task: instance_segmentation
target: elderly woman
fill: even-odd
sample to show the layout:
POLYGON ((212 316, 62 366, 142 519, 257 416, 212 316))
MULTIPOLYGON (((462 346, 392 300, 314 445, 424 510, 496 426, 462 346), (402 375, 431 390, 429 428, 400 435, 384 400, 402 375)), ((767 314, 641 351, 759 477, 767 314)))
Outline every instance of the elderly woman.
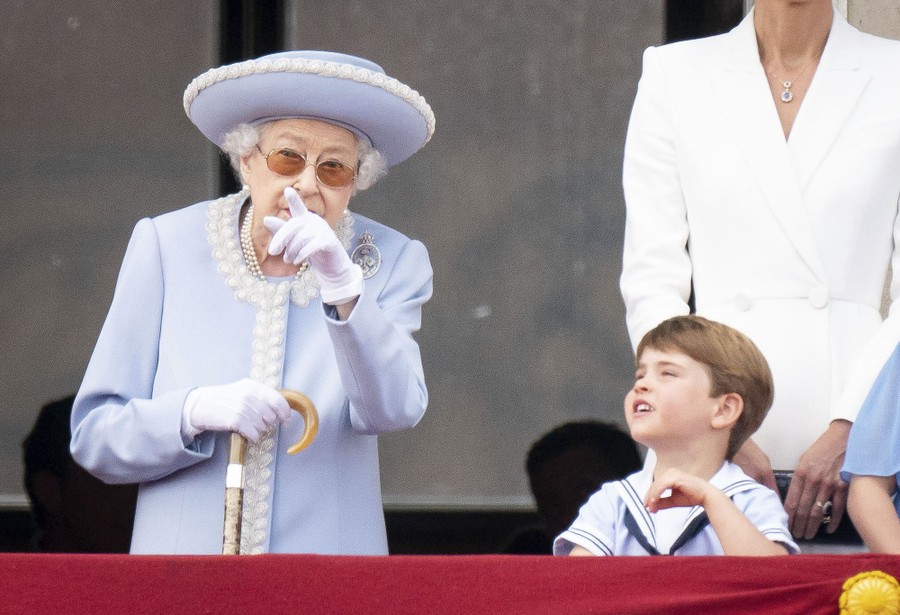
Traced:
POLYGON ((131 553, 221 553, 225 482, 230 432, 238 432, 250 441, 244 473, 242 553, 287 552, 384 555, 387 551, 379 478, 376 434, 415 426, 425 412, 427 397, 419 349, 412 335, 420 327, 421 307, 432 295, 432 272, 425 246, 381 224, 347 210, 351 197, 425 144, 434 132, 434 116, 423 98, 366 60, 337 53, 295 50, 208 71, 189 84, 184 96, 185 111, 201 132, 227 153, 245 186, 239 193, 138 222, 128 246, 111 307, 75 403, 71 451, 79 463, 108 483, 141 482, 131 553), (278 387, 300 391, 310 398, 319 412, 319 436, 298 455, 286 455, 286 449, 300 438, 305 421, 290 410, 278 387))

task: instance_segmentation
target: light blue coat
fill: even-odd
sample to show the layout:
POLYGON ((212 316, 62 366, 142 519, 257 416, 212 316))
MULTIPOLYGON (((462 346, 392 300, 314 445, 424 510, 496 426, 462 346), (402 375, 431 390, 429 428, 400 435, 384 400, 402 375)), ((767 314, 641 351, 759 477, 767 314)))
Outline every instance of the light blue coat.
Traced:
POLYGON ((419 349, 412 335, 421 325, 421 307, 432 294, 432 271, 424 245, 358 214, 344 235, 371 233, 382 257, 381 267, 369 280, 350 318, 342 323, 323 309, 312 274, 304 276, 306 295, 292 279, 258 281, 247 273, 238 242, 238 216, 244 195, 234 195, 138 222, 125 255, 113 301, 76 400, 72 418, 72 450, 75 460, 106 483, 141 482, 131 549, 133 553, 221 553, 228 433, 205 432, 185 444, 180 431, 183 403, 191 388, 229 383, 247 377, 305 393, 316 405, 321 421, 315 442, 295 456, 285 450, 299 439, 304 425, 299 414, 249 451, 246 471, 242 552, 386 554, 387 548, 381 498, 376 434, 415 426, 425 412, 427 397, 419 349))

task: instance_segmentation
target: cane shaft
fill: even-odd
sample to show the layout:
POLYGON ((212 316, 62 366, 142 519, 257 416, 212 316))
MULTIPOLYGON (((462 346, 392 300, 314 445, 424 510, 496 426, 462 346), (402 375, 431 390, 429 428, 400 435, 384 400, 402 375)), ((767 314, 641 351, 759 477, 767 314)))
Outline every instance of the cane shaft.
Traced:
POLYGON ((223 531, 223 555, 236 555, 240 553, 242 513, 243 495, 243 470, 247 446, 247 440, 239 434, 231 433, 229 449, 229 460, 226 478, 224 526, 223 531))
MULTIPOLYGON (((231 433, 229 448, 229 458, 226 476, 225 507, 223 534, 223 555, 240 555, 243 497, 243 472, 248 444, 246 439, 238 433, 231 433)), ((299 392, 283 389, 279 389, 292 409, 303 415, 305 426, 303 435, 297 443, 288 449, 288 453, 295 454, 310 444, 316 435, 318 428, 318 414, 310 399, 299 392)))

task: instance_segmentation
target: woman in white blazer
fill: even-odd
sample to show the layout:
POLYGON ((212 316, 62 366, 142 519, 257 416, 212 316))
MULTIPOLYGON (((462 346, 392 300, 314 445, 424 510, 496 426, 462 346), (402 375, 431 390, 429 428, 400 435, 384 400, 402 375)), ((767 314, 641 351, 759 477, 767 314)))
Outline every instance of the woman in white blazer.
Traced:
POLYGON ((420 327, 422 306, 432 293, 432 272, 425 246, 397 231, 347 210, 352 195, 371 184, 386 167, 400 162, 426 144, 434 130, 434 116, 423 98, 367 60, 333 52, 291 51, 212 69, 191 82, 184 95, 185 110, 203 134, 228 153, 245 186, 240 192, 138 222, 127 250, 111 307, 76 400, 72 418, 72 453, 79 464, 108 483, 140 483, 131 549, 132 553, 205 554, 222 553, 226 476, 233 487, 244 487, 240 553, 387 554, 379 479, 377 434, 414 426, 424 414, 428 399, 418 345, 412 336, 420 327), (310 397, 318 411, 318 436, 297 455, 286 454, 304 430, 304 421, 290 410, 279 388, 294 389, 310 397), (235 472, 229 456, 230 431, 250 440, 243 472, 235 472))
POLYGON ((861 33, 834 11, 829 0, 758 0, 754 9, 733 31, 723 35, 647 49, 626 143, 623 179, 627 211, 621 284, 631 342, 636 346, 647 331, 671 315, 689 313, 692 292, 696 312, 742 330, 763 350, 775 376, 775 405, 761 428, 736 459, 753 477, 774 487, 773 470, 795 470, 785 502, 794 536, 810 538, 823 526, 833 533, 844 513, 847 486, 839 478, 849 428, 869 383, 885 359, 883 325, 880 311, 886 275, 893 265, 890 293, 893 308, 900 293, 900 225, 897 220, 900 191, 900 43, 861 33))

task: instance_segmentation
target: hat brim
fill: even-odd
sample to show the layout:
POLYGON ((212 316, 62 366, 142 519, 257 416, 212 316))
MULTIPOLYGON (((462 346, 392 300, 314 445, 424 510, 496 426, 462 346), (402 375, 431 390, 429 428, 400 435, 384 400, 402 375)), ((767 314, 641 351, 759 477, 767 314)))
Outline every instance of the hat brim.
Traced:
POLYGON ((368 140, 382 155, 389 167, 405 160, 428 142, 434 131, 434 115, 422 96, 407 86, 386 76, 376 64, 341 54, 329 54, 340 59, 351 58, 355 63, 326 61, 302 56, 302 52, 290 52, 248 61, 207 71, 191 83, 185 93, 184 104, 188 116, 205 136, 221 148, 225 135, 242 123, 255 124, 278 119, 293 118, 316 119, 341 126, 368 140))

